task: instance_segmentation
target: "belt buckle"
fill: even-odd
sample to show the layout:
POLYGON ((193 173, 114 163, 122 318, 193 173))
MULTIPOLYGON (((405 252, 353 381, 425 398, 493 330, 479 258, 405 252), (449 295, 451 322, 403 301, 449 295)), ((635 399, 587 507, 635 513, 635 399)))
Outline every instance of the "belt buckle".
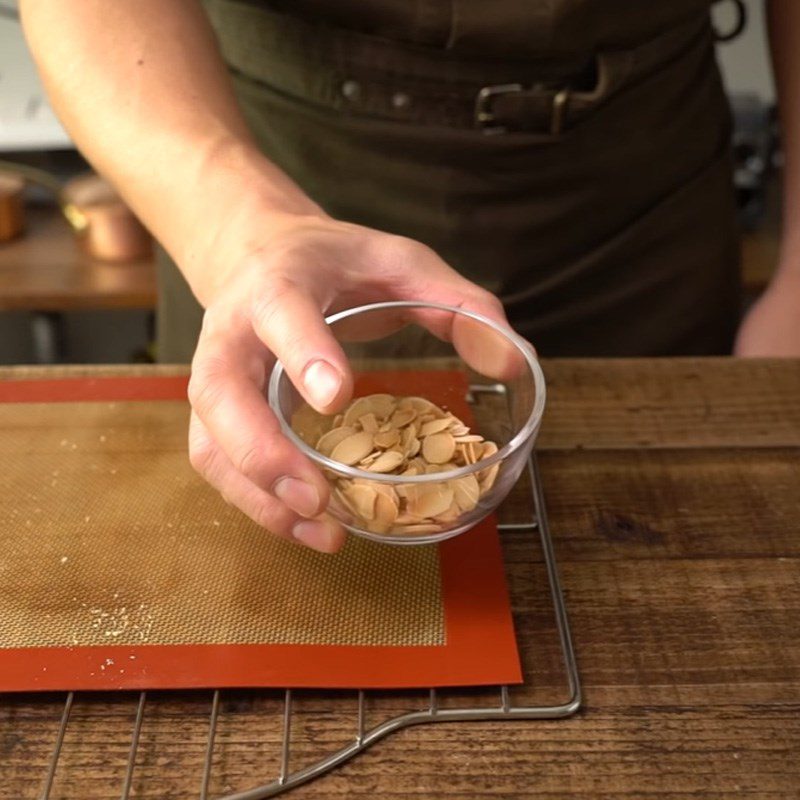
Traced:
POLYGON ((496 96, 524 92, 523 84, 516 83, 510 84, 490 85, 482 87, 477 93, 474 112, 474 120, 476 127, 480 128, 485 134, 497 134, 506 132, 506 127, 493 124, 496 119, 492 107, 492 101, 496 96))
MULTIPOLYGON (((507 128, 502 125, 495 125, 496 119, 492 106, 493 99, 498 96, 524 92, 525 88, 522 84, 517 83, 489 85, 480 89, 476 97, 474 112, 474 124, 486 134, 498 134, 507 132, 507 128)), ((560 134, 563 128, 564 118, 570 95, 570 91, 567 87, 558 89, 554 92, 551 105, 551 116, 549 130, 551 135, 556 136, 560 134)))

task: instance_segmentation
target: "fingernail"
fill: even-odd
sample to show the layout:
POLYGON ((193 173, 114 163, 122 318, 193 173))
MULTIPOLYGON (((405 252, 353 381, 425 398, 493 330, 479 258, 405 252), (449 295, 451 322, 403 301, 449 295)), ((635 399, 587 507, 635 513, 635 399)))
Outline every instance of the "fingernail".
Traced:
POLYGON ((306 368, 303 378, 304 386, 316 405, 322 407, 328 406, 335 400, 342 386, 342 377, 338 370, 324 360, 316 360, 306 368))
POLYGON ((326 524, 322 522, 311 520, 304 520, 295 524, 292 529, 292 534, 295 539, 317 551, 329 553, 333 551, 334 547, 332 532, 326 524))
POLYGON ((315 516, 319 511, 320 498, 318 491, 314 486, 296 478, 288 477, 282 477, 274 485, 272 491, 275 496, 298 514, 305 516, 315 516))

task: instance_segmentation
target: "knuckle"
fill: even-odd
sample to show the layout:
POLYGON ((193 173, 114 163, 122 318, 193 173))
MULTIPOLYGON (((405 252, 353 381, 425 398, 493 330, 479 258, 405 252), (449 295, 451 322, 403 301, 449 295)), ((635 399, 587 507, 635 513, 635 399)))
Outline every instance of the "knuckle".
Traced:
POLYGON ((406 268, 426 252, 426 246, 415 240, 404 236, 391 234, 383 236, 377 242, 381 256, 380 261, 390 268, 395 269, 401 269, 406 268))
POLYGON ((258 525, 274 534, 285 536, 289 534, 294 515, 287 509, 280 504, 276 503, 264 503, 257 508, 252 518, 258 525))
POLYGON ((187 391, 189 402, 201 417, 205 416, 207 410, 213 406, 214 400, 218 395, 218 389, 212 381, 204 380, 199 376, 193 375, 189 383, 187 391))
POLYGON ((213 474, 213 466, 215 459, 215 448, 212 442, 208 439, 200 440, 194 439, 189 442, 189 460, 192 467, 198 474, 207 479, 213 474))
POLYGON ((480 297, 484 304, 491 308, 495 311, 500 313, 504 312, 504 306, 498 297, 492 293, 486 290, 481 290, 480 297))
POLYGON ((253 515, 254 522, 261 527, 272 532, 280 533, 279 526, 279 522, 274 508, 266 506, 260 506, 253 515))
POLYGON ((223 386, 221 378, 226 369, 224 361, 220 358, 197 356, 192 367, 192 371, 187 390, 187 395, 190 403, 202 418, 209 409, 213 408, 219 399, 223 386))
POLYGON ((263 484, 267 476, 267 463, 263 457, 261 448, 252 445, 235 457, 234 461, 234 465, 237 471, 255 483, 259 485, 263 484))
POLYGON ((201 336, 214 336, 218 331, 226 329, 229 325, 230 319, 230 315, 227 309, 220 304, 211 304, 206 309, 203 315, 201 327, 201 336))
POLYGON ((401 258, 407 261, 412 261, 422 259, 428 259, 434 256, 434 251, 424 243, 408 237, 398 236, 395 243, 397 250, 397 255, 401 258))
POLYGON ((256 289, 251 300, 250 315, 257 327, 263 330, 270 329, 280 308, 281 304, 295 287, 291 281, 285 278, 273 278, 263 281, 256 289))

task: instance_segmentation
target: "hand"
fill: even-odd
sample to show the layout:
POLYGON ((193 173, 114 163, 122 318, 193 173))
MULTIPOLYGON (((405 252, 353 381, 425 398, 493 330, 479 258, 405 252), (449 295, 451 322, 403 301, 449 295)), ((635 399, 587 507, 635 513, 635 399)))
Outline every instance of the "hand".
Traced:
MULTIPOLYGON (((331 413, 348 401, 352 390, 352 376, 344 353, 324 322, 323 314, 368 302, 396 299, 418 299, 469 308, 507 325, 499 300, 460 276, 425 246, 415 241, 317 215, 287 216, 271 221, 268 234, 261 219, 255 220, 246 234, 234 238, 255 244, 218 282, 208 303, 192 367, 189 394, 192 410, 189 446, 191 463, 223 496, 259 524, 280 536, 294 539, 323 552, 334 552, 342 546, 345 537, 340 525, 324 513, 329 495, 328 484, 320 472, 285 438, 265 399, 265 387, 276 357, 280 359, 294 385, 318 412, 331 413)), ((226 263, 218 249, 209 263, 226 263)))
POLYGON ((747 313, 738 333, 734 349, 734 355, 748 357, 800 357, 800 275, 797 271, 781 270, 776 276, 768 288, 747 313))

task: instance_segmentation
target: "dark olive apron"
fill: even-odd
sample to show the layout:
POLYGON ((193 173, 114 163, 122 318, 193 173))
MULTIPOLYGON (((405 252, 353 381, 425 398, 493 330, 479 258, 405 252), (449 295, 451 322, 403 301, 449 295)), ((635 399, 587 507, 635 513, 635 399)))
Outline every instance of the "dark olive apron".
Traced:
MULTIPOLYGON (((427 243, 455 268, 499 294, 515 327, 545 356, 705 354, 729 352, 739 312, 738 254, 729 153, 730 118, 716 63, 707 0, 643 3, 639 0, 433 0, 411 3, 406 0, 206 0, 245 115, 266 154, 334 217, 413 237, 427 243)), ((188 360, 196 340, 201 313, 174 266, 163 264, 159 326, 160 359, 188 360)))

